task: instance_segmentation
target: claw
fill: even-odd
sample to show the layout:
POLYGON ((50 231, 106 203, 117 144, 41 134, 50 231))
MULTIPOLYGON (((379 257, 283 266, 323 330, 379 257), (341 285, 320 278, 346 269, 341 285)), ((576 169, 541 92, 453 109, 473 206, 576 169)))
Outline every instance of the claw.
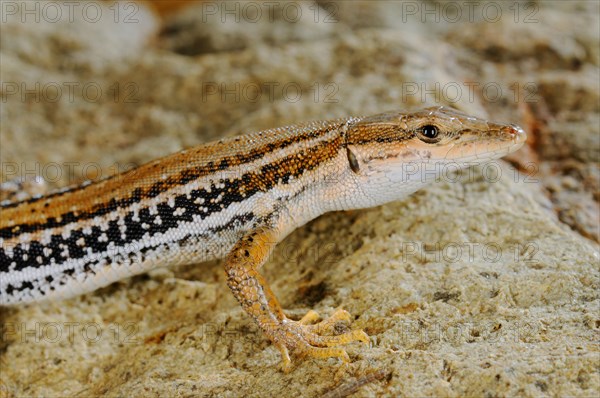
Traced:
POLYGON ((280 351, 282 359, 281 365, 283 373, 288 373, 292 369, 291 362, 288 350, 283 344, 279 344, 281 345, 277 345, 277 349, 280 351))

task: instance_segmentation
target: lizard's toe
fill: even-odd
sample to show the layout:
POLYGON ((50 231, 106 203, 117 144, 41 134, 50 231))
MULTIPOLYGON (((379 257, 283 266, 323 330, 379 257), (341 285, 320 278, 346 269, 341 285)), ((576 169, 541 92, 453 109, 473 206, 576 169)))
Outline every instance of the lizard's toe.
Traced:
POLYGON ((307 323, 312 322, 318 318, 318 314, 314 311, 310 311, 299 321, 295 321, 288 319, 284 320, 273 337, 273 341, 282 354, 282 365, 285 372, 291 370, 291 363, 288 352, 292 352, 299 357, 327 358, 332 357, 339 358, 345 362, 349 361, 348 355, 344 349, 337 346, 357 341, 368 343, 369 339, 368 335, 362 330, 353 330, 349 332, 337 335, 323 335, 324 332, 331 331, 337 322, 349 320, 350 316, 348 312, 343 310, 337 310, 332 316, 316 324, 308 325, 307 323))
POLYGON ((307 325, 307 329, 315 333, 320 334, 332 330, 338 322, 344 321, 351 322, 351 316, 348 311, 341 309, 337 309, 331 316, 324 320, 315 324, 309 325, 305 322, 303 322, 310 314, 312 319, 318 319, 318 314, 314 311, 310 311, 304 316, 300 322, 307 325), (312 317, 316 315, 316 318, 312 318, 312 317))

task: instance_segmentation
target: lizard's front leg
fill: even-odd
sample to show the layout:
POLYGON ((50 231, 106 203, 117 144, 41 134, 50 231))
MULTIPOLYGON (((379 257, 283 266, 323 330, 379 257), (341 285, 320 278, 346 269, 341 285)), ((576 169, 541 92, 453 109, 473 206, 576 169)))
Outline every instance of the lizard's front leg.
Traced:
POLYGON ((282 357, 282 364, 284 371, 289 371, 291 362, 289 356, 290 351, 301 356, 325 358, 330 357, 338 357, 345 361, 349 361, 348 355, 344 349, 335 346, 354 341, 369 342, 368 337, 364 331, 358 330, 335 336, 324 336, 320 334, 333 325, 336 320, 349 319, 348 313, 341 310, 334 313, 330 319, 324 321, 317 325, 306 325, 307 321, 316 317, 313 310, 302 321, 294 321, 286 317, 280 305, 263 276, 258 272, 279 240, 280 235, 276 229, 271 227, 260 227, 248 233, 238 241, 226 258, 225 263, 228 285, 244 310, 252 317, 281 353, 282 357))

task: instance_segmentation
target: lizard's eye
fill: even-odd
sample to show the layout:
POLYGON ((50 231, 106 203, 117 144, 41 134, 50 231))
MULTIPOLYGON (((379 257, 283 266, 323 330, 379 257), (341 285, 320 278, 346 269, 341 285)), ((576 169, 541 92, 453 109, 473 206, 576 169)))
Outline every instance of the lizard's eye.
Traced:
POLYGON ((431 139, 435 139, 436 138, 438 134, 438 130, 436 126, 430 125, 426 125, 421 128, 421 132, 425 138, 431 139))
POLYGON ((438 142, 441 137, 439 133, 439 129, 436 126, 432 125, 424 125, 418 129, 418 135, 420 139, 428 143, 438 142))

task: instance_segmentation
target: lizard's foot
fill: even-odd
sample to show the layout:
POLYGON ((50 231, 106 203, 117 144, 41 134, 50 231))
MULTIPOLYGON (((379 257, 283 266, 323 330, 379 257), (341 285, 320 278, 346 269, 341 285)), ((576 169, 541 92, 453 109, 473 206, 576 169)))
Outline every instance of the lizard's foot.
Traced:
POLYGON ((265 279, 257 270, 263 264, 275 245, 283 235, 281 231, 269 225, 263 225, 249 232, 236 243, 225 260, 225 269, 227 276, 227 283, 244 310, 251 316, 267 336, 281 352, 284 371, 290 371, 290 362, 289 351, 301 357, 330 358, 337 357, 349 363, 349 357, 345 350, 336 346, 355 341, 370 342, 367 334, 361 330, 356 330, 346 333, 335 335, 324 334, 340 320, 350 320, 350 316, 346 311, 338 310, 328 319, 314 325, 308 324, 319 317, 315 312, 311 311, 299 321, 294 321, 286 317, 280 305, 265 279))
POLYGON ((290 350, 300 357, 306 357, 323 358, 336 357, 345 362, 349 362, 349 357, 345 350, 336 346, 343 345, 354 341, 369 342, 369 336, 362 330, 357 330, 337 335, 323 335, 323 333, 331 330, 340 321, 349 321, 351 317, 347 311, 339 309, 332 316, 316 324, 307 324, 314 321, 320 317, 316 312, 311 310, 299 321, 294 321, 286 318, 273 333, 273 341, 281 353, 282 357, 282 367, 285 372, 291 370, 291 363, 288 350, 290 350))

